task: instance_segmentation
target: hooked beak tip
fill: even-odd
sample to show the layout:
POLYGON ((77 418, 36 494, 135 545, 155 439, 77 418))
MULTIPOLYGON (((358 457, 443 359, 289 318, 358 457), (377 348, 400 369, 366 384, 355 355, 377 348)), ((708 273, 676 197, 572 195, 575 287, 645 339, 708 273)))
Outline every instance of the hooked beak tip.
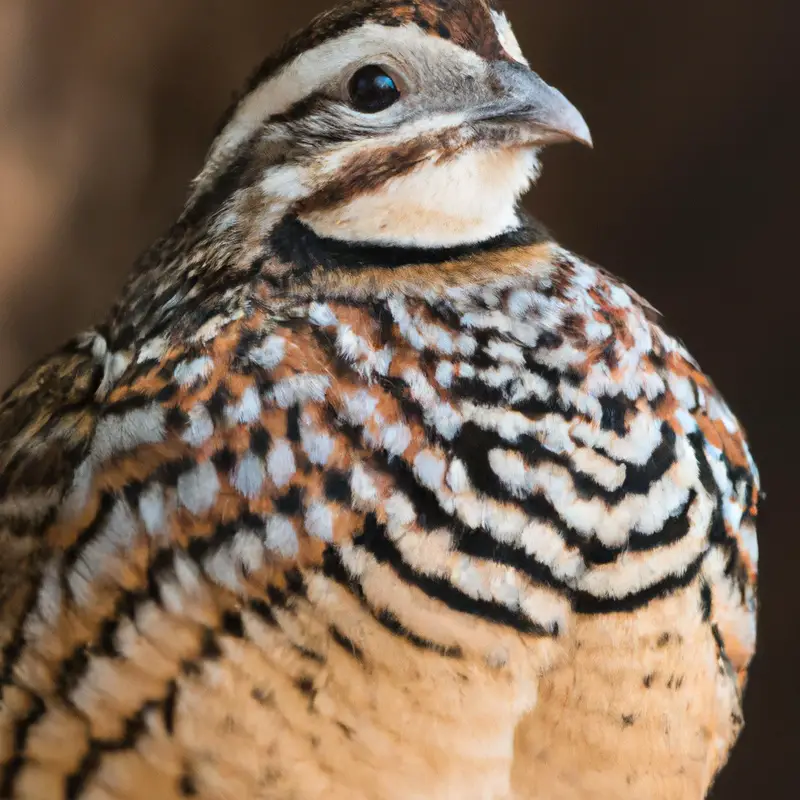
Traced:
POLYGON ((593 139, 589 128, 586 122, 580 116, 580 122, 581 124, 571 131, 571 137, 577 142, 591 149, 595 148, 594 147, 593 139))
POLYGON ((549 106, 545 105, 540 123, 543 129, 550 131, 560 140, 564 141, 571 140, 593 149, 593 139, 588 125, 579 111, 557 90, 552 90, 554 101, 549 106))
POLYGON ((532 129, 540 134, 542 144, 572 140, 593 149, 593 141, 588 125, 579 111, 560 91, 550 86, 531 70, 517 65, 500 64, 494 67, 499 85, 504 88, 507 103, 514 116, 528 123, 532 129))

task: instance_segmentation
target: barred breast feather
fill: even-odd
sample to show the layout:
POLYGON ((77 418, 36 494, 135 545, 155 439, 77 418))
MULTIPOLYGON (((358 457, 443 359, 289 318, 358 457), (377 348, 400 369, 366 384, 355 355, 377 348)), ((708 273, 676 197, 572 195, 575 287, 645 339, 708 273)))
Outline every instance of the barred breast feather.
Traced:
MULTIPOLYGON (((76 376, 57 405, 29 399, 24 382, 4 400, 0 420, 28 418, 22 433, 3 443, 0 515, 4 549, 30 541, 35 582, 3 620, 2 797, 137 797, 133 785, 166 797, 215 792, 226 781, 244 796, 395 797, 378 776, 401 732, 417 731, 426 752, 410 753, 396 796, 415 796, 415 780, 445 787, 424 796, 497 797, 509 789, 487 776, 549 712, 574 702, 632 736, 630 747, 641 747, 649 719, 669 720, 677 682, 718 685, 705 730, 721 742, 695 765, 707 783, 740 723, 739 697, 754 643, 758 475, 736 419, 683 346, 660 329, 655 312, 619 281, 555 246, 547 258, 478 280, 414 289, 393 279, 364 299, 345 288, 244 303, 177 343, 157 332, 134 347, 106 353, 100 332, 58 363, 76 376), (591 702, 592 675, 575 670, 583 655, 610 650, 625 658, 605 676, 628 695, 608 691, 599 712, 591 702), (669 674, 658 660, 689 646, 697 649, 698 667, 669 674), (420 702, 443 702, 432 724, 404 691, 416 680, 420 702), (636 701, 628 684, 633 646, 653 652, 636 665, 636 701), (468 744, 464 723, 484 729, 494 745, 468 744), (445 755, 461 754, 461 778, 442 772, 445 755), (352 788, 369 771, 373 795, 352 788), (471 687, 479 687, 484 699, 471 708, 471 687), (258 740, 256 759, 241 742, 258 740), (562 696, 563 675, 573 688, 562 696)), ((558 797, 558 780, 569 782, 568 756, 553 741, 547 768, 559 773, 539 795, 527 763, 513 765, 531 796, 558 797)), ((595 779, 603 773, 601 753, 578 714, 572 743, 596 753, 595 779)), ((649 776, 640 771, 628 781, 632 796, 647 796, 649 776)), ((673 754, 697 745, 674 741, 673 754)))

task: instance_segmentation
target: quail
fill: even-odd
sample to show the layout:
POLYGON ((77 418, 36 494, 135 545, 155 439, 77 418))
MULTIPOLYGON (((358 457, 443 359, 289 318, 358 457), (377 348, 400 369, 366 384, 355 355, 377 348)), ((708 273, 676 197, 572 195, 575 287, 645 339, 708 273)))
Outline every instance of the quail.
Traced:
POLYGON ((321 16, 262 64, 226 115, 178 220, 139 260, 117 303, 104 320, 25 372, 0 405, 0 797, 84 800, 159 798, 493 799, 498 798, 703 798, 723 765, 742 725, 741 698, 755 643, 758 474, 737 419, 682 344, 664 331, 655 309, 619 280, 561 246, 520 208, 520 198, 537 177, 541 148, 559 141, 591 142, 586 122, 565 97, 530 70, 504 12, 494 0, 356 0, 321 16))

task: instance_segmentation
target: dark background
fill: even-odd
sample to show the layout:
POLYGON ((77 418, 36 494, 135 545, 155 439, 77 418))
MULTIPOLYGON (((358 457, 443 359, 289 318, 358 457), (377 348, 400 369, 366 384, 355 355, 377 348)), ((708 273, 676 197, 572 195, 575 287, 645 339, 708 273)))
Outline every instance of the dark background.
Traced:
MULTIPOLYGON (((531 65, 581 108, 594 133, 595 151, 558 147, 546 155, 544 176, 530 198, 531 207, 566 245, 623 276, 665 314, 668 327, 683 338, 721 388, 748 428, 768 496, 761 519, 761 620, 759 650, 747 698, 747 728, 714 793, 717 800, 800 797, 800 579, 800 535, 793 510, 798 448, 795 368, 799 359, 796 246, 800 83, 800 2, 791 0, 508 0, 506 6, 531 65)), ((178 212, 188 180, 199 167, 216 118, 246 74, 282 37, 332 0, 0 0, 0 388, 4 388, 27 363, 105 312, 133 259, 178 212)))

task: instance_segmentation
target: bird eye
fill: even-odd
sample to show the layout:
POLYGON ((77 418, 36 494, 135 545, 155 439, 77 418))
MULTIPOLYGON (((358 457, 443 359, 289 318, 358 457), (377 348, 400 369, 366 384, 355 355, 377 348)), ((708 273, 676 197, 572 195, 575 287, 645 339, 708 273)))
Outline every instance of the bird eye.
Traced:
POLYGON ((399 100, 400 92, 393 78, 378 66, 370 65, 361 68, 352 76, 348 88, 351 105, 358 111, 365 113, 375 113, 385 110, 399 100))

